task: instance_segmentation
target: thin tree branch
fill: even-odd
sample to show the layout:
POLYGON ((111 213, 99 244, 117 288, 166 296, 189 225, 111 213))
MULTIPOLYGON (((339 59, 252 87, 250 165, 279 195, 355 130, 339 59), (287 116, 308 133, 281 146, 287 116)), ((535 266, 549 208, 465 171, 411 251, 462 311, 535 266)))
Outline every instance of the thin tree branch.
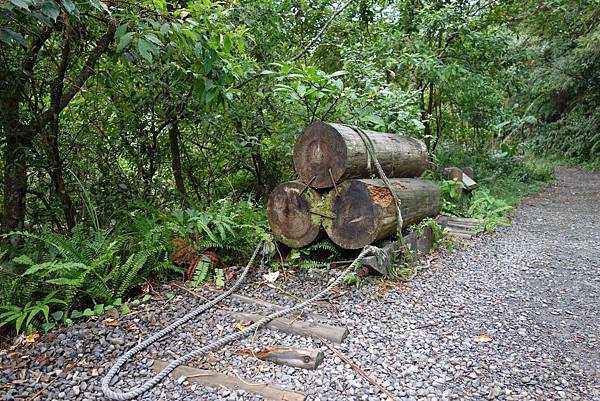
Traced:
MULTIPOLYGON (((96 47, 92 50, 87 59, 78 76, 64 92, 60 100, 59 108, 59 112, 63 110, 81 89, 89 77, 95 73, 94 66, 102 55, 108 48, 114 39, 114 35, 116 30, 116 21, 112 19, 108 22, 107 30, 97 43, 96 47)), ((40 123, 42 127, 52 120, 52 110, 48 110, 41 116, 40 123)))
MULTIPOLYGON (((330 26, 336 17, 344 11, 354 0, 350 0, 342 5, 342 7, 335 11, 332 15, 321 28, 319 31, 303 49, 293 56, 286 61, 286 63, 291 63, 303 56, 320 40, 322 36, 330 26)), ((235 89, 239 89, 251 82, 261 77, 263 75, 260 73, 256 73, 256 74, 240 82, 234 86, 235 89)))

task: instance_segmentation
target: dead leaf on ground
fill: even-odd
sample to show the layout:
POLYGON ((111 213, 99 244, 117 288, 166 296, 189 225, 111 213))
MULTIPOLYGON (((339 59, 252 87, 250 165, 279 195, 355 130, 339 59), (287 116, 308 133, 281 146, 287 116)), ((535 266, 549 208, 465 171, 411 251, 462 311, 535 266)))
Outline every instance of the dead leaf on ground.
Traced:
POLYGON ((111 327, 117 326, 118 322, 116 319, 112 318, 107 318, 103 320, 103 323, 107 326, 113 326, 111 327))
POLYGON ((251 320, 251 321, 239 323, 235 325, 235 328, 240 331, 242 331, 244 330, 253 324, 254 324, 254 321, 251 320))
POLYGON ((126 329, 129 331, 135 331, 139 330, 139 328, 135 323, 131 323, 126 329))
POLYGON ((493 341, 493 337, 483 334, 485 335, 480 335, 476 337, 474 341, 480 343, 487 343, 493 341))
POLYGON ((270 273, 265 274, 262 276, 266 281, 270 283, 274 283, 278 278, 280 274, 280 272, 279 271, 275 271, 270 273))
POLYGON ((38 333, 33 333, 25 338, 24 343, 29 344, 35 343, 40 337, 40 334, 38 333))

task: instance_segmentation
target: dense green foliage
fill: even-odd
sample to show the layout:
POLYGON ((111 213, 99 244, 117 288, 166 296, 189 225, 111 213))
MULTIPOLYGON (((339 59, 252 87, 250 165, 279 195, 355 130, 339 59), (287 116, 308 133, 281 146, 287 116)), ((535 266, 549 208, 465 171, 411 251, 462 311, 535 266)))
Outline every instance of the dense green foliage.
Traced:
POLYGON ((581 163, 600 163, 599 96, 599 0, 486 1, 360 0, 341 3, 315 0, 281 0, 104 2, 97 0, 11 0, 0 3, 0 165, 3 172, 1 207, 0 321, 22 330, 80 316, 79 310, 95 305, 114 305, 144 284, 175 273, 200 284, 210 278, 222 284, 226 267, 248 257, 258 239, 269 239, 262 206, 266 196, 278 182, 294 178, 291 159, 295 138, 307 124, 319 120, 331 120, 423 138, 436 163, 429 176, 440 181, 447 196, 445 212, 486 218, 490 227, 505 222, 510 208, 521 195, 541 187, 551 176, 550 169, 533 165, 528 155, 560 156, 581 163), (459 203, 452 196, 452 185, 440 174, 447 165, 474 166, 481 189, 459 203))

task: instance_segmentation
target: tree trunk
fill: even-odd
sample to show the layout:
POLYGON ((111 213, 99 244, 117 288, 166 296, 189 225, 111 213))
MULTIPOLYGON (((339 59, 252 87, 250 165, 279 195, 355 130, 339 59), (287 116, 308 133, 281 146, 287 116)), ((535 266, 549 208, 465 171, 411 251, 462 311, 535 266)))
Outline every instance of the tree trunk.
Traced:
MULTIPOLYGON (((345 249, 358 249, 382 239, 394 235, 397 231, 397 220, 395 203, 391 193, 381 180, 360 179, 345 181, 339 187, 339 196, 333 190, 324 201, 332 207, 333 220, 323 219, 323 225, 327 233, 333 242, 345 249)), ((403 227, 417 223, 425 218, 436 216, 441 211, 441 193, 439 187, 433 182, 423 180, 403 178, 390 180, 401 203, 401 209, 403 221, 403 227)))
MULTIPOLYGON (((294 148, 294 162, 295 168, 301 180, 315 188, 331 188, 336 183, 346 179, 368 177, 377 173, 375 165, 368 155, 366 147, 358 133, 351 128, 341 124, 318 122, 309 126, 299 138, 294 148)), ((372 131, 365 131, 373 143, 376 156, 388 177, 411 177, 418 176, 429 167, 427 150, 424 144, 418 139, 391 134, 372 131)))
POLYGON ((174 121, 170 124, 169 131, 169 136, 171 157, 171 161, 172 169, 177 191, 180 197, 182 205, 186 205, 186 191, 182 173, 180 149, 179 146, 179 132, 178 121, 174 121))
POLYGON ((278 240, 291 247, 296 248, 305 246, 313 242, 319 237, 321 224, 323 218, 320 205, 323 202, 321 196, 313 189, 298 181, 293 181, 279 185, 273 190, 268 199, 267 206, 267 212, 268 220, 274 235, 278 240))
POLYGON ((1 232, 6 233, 12 231, 19 231, 24 229, 26 207, 27 173, 29 158, 28 151, 31 146, 31 142, 25 128, 19 124, 13 125, 7 123, 6 130, 6 145, 4 155, 4 186, 3 191, 4 199, 4 203, 1 228, 1 232))

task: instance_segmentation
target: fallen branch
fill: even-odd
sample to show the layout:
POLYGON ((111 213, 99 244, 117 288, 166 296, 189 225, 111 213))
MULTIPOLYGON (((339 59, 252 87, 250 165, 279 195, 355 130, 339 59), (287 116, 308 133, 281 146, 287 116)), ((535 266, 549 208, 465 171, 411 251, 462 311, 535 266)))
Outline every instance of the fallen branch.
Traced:
POLYGON ((337 356, 344 362, 347 364, 355 371, 372 385, 377 388, 392 400, 399 401, 397 397, 379 383, 353 362, 340 351, 336 349, 325 340, 321 338, 321 340, 325 346, 331 350, 337 356))

